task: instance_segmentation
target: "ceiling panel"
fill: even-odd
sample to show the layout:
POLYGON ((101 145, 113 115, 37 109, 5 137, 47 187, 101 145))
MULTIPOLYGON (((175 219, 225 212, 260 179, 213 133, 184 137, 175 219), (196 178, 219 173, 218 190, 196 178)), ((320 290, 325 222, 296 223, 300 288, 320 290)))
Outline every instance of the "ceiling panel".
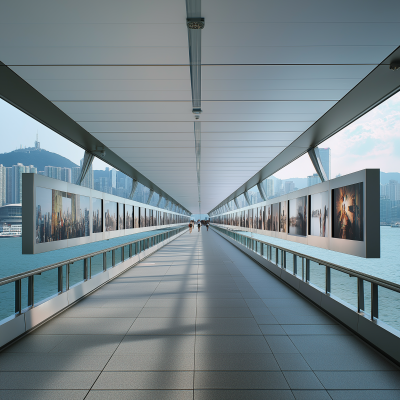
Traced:
MULTIPOLYGON (((202 212, 207 212, 248 180, 311 127, 371 73, 398 45, 400 5, 392 1, 337 1, 333 2, 285 0, 274 2, 262 0, 202 0, 202 15, 206 21, 202 34, 202 87, 200 196, 202 212)), ((194 133, 185 1, 179 0, 148 0, 144 2, 93 0, 61 2, 21 0, 4 4, 0 17, 0 59, 35 89, 112 151, 193 212, 199 212, 194 133)))

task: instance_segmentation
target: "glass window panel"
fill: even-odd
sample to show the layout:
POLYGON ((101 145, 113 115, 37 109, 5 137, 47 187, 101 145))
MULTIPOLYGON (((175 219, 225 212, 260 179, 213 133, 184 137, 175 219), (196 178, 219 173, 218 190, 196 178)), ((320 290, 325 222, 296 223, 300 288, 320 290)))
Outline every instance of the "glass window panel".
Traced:
POLYGON ((286 270, 291 273, 293 273, 294 269, 294 255, 292 253, 286 252, 286 270))
POLYGON ((57 294, 58 292, 58 269, 57 268, 44 272, 40 275, 34 275, 34 303, 36 304, 48 298, 57 294))
POLYGON ((309 262, 310 268, 310 283, 315 286, 316 286, 323 291, 325 291, 325 271, 326 267, 315 262, 310 260, 309 262))
POLYGON ((400 331, 400 293, 387 289, 383 287, 378 287, 378 318, 382 321, 400 331))
POLYGON ((121 264, 122 258, 122 248, 120 247, 114 250, 115 252, 115 265, 119 264, 120 262, 121 264))
POLYGON ((303 277, 305 273, 305 262, 304 258, 300 257, 301 256, 296 256, 296 260, 297 270, 296 277, 297 275, 300 279, 304 280, 303 277))
POLYGON ((276 264, 276 248, 271 246, 271 256, 270 261, 275 264, 276 264))
POLYGON ((93 219, 92 226, 92 232, 95 233, 103 232, 103 200, 101 199, 96 198, 92 197, 92 221, 93 219))
POLYGON ((257 186, 255 186, 248 190, 248 197, 250 201, 251 205, 256 204, 263 201, 263 199, 262 199, 257 186))
POLYGON ((154 192, 150 202, 151 207, 152 206, 157 206, 157 202, 158 203, 160 197, 158 193, 154 192))
POLYGON ((331 293, 340 299, 344 302, 349 304, 355 308, 357 308, 357 277, 351 277, 347 274, 333 269, 331 269, 331 293))
POLYGON ((124 217, 125 209, 125 205, 122 203, 118 203, 118 230, 124 230, 125 228, 124 217))
POLYGON ((132 229, 133 227, 134 222, 133 219, 133 206, 129 205, 125 205, 125 229, 132 229))
POLYGON ((69 271, 69 286, 70 288, 78 284, 79 283, 83 282, 84 266, 84 260, 80 260, 70 264, 69 271))
POLYGON ((6 318, 13 316, 15 312, 15 283, 13 282, 8 284, 0 286, 0 305, 1 303, 0 312, 0 321, 6 318))
POLYGON ((106 251, 106 269, 108 269, 112 267, 112 251, 108 251, 107 253, 106 251))
POLYGON ((98 274, 99 273, 103 272, 103 254, 99 254, 91 258, 91 275, 92 277, 98 274))
POLYGON ((242 194, 237 197, 237 201, 240 208, 247 207, 249 205, 246 200, 244 194, 242 194))

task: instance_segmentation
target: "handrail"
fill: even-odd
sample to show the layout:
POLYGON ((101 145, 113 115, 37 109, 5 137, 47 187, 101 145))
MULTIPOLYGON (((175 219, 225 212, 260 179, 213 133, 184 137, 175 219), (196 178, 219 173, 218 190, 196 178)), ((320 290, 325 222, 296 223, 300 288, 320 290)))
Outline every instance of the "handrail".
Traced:
POLYGON ((69 264, 73 264, 74 262, 89 258, 110 251, 145 240, 150 239, 161 234, 173 232, 186 227, 186 226, 180 226, 179 228, 171 229, 162 233, 158 233, 150 236, 143 237, 143 238, 117 245, 84 255, 65 260, 45 266, 6 277, 0 279, 0 286, 8 284, 31 276, 35 275, 69 264))
POLYGON ((260 239, 241 234, 239 230, 224 228, 217 226, 216 227, 214 223, 214 228, 224 230, 238 234, 248 238, 273 247, 291 254, 298 256, 339 271, 348 274, 352 277, 356 277, 372 283, 400 293, 400 285, 395 283, 354 270, 307 255, 300 253, 296 251, 285 248, 278 245, 267 242, 260 239))

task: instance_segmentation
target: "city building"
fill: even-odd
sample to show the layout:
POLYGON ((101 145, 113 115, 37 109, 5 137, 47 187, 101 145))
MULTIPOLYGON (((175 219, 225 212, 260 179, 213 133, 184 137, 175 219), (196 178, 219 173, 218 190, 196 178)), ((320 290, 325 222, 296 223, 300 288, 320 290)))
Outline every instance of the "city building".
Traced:
POLYGON ((312 186, 321 182, 321 180, 316 172, 312 176, 308 176, 307 179, 307 186, 312 186))
POLYGON ((331 149, 329 148, 321 148, 319 147, 318 149, 322 165, 326 174, 328 180, 331 179, 331 149))

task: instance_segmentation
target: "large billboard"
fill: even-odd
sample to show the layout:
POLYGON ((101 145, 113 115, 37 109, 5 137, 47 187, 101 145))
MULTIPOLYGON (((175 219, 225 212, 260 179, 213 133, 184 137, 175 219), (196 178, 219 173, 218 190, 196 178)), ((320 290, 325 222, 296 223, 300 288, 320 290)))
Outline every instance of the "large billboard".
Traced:
POLYGON ((43 243, 83 237, 90 235, 90 198, 85 196, 78 195, 58 190, 36 187, 36 243, 43 243))
POLYGON ((317 193, 310 195, 310 235, 324 237, 329 237, 329 191, 324 191, 326 192, 317 193))
POLYGON ((362 241, 364 237, 363 232, 363 182, 333 189, 332 194, 333 216, 333 226, 332 237, 340 239, 344 239, 362 241))
POLYGON ((289 234, 299 236, 307 236, 307 196, 303 196, 298 198, 289 200, 289 234))

